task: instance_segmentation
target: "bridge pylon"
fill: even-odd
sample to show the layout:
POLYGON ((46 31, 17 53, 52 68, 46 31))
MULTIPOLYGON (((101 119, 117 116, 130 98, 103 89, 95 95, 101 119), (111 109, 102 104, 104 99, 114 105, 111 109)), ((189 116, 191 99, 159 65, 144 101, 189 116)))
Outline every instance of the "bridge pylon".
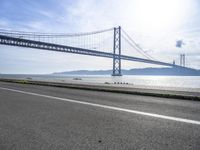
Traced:
POLYGON ((112 76, 122 76, 121 71, 121 27, 119 26, 118 28, 114 28, 114 35, 113 50, 113 71, 112 76))

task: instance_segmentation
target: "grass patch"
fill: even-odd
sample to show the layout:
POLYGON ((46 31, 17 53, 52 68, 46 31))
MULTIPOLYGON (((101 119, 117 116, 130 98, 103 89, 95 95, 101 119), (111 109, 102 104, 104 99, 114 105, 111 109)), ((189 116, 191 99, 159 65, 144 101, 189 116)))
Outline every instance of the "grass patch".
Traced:
POLYGON ((23 84, 28 84, 28 81, 24 80, 18 80, 15 82, 23 84))
POLYGON ((108 82, 104 82, 104 84, 111 84, 108 82))

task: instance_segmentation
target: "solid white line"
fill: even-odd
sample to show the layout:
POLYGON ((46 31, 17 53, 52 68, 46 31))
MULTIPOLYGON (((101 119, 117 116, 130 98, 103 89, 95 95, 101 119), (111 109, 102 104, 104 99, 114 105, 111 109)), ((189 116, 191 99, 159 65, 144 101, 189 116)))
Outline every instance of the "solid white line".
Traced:
POLYGON ((97 107, 104 108, 112 110, 120 111, 125 112, 136 114, 158 118, 162 119, 175 121, 180 122, 187 123, 191 124, 200 125, 200 121, 192 120, 188 119, 180 118, 169 116, 162 115, 151 113, 145 112, 134 110, 133 110, 122 108, 111 106, 104 105, 100 104, 90 103, 91 102, 86 102, 75 100, 64 98, 57 97, 51 96, 35 93, 24 91, 13 89, 8 88, 0 87, 0 89, 10 91, 26 94, 31 95, 43 97, 51 99, 53 99, 65 101, 73 103, 76 103, 86 105, 97 107))

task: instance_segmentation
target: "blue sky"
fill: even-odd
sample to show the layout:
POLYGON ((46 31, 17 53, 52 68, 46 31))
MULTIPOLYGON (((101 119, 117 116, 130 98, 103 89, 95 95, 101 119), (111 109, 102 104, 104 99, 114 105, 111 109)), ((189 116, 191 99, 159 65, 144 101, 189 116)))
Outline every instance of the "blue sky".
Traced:
MULTIPOLYGON (((132 36, 143 49, 147 51, 157 59, 171 63, 174 58, 178 62, 180 52, 186 54, 186 63, 188 67, 200 68, 200 1, 198 0, 112 0, 40 0, 0 0, 0 29, 7 29, 38 32, 55 32, 64 33, 85 32, 108 28, 120 25, 132 36), (186 44, 181 48, 175 48, 176 40, 182 40, 186 44)), ((0 73, 47 73, 71 70, 86 69, 90 70, 101 69, 112 69, 112 60, 108 59, 85 56, 76 55, 31 49, 4 46, 0 45, 0 73)), ((127 62, 123 61, 123 68, 147 67, 148 65, 132 62, 127 62)))

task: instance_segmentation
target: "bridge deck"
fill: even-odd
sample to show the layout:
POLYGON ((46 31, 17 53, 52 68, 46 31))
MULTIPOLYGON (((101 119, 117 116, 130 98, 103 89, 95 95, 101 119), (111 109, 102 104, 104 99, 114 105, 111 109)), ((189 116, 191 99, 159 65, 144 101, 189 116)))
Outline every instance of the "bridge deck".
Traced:
POLYGON ((61 52, 72 53, 77 54, 94 56, 101 57, 112 58, 115 56, 115 57, 119 57, 123 60, 134 61, 140 62, 153 64, 165 66, 176 67, 180 67, 180 66, 168 63, 147 59, 135 57, 123 55, 115 55, 113 53, 103 52, 92 50, 75 47, 68 46, 55 44, 43 42, 31 40, 24 39, 13 37, 2 35, 0 35, 0 44, 12 46, 17 46, 29 48, 33 48, 47 50, 61 52))

